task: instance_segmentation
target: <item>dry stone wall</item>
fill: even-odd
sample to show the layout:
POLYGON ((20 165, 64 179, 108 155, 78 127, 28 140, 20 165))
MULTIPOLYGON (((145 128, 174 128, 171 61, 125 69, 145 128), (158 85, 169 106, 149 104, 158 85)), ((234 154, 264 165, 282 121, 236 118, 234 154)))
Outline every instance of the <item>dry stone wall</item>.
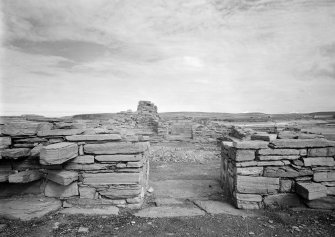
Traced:
POLYGON ((285 207, 293 207, 305 205, 311 208, 318 208, 335 209, 335 142, 320 138, 306 139, 274 139, 269 136, 268 139, 264 139, 265 133, 261 139, 269 141, 251 140, 244 141, 222 142, 221 153, 222 157, 221 164, 221 181, 223 188, 237 208, 246 209, 251 209, 285 207))
POLYGON ((79 121, 74 122, 45 119, 38 117, 39 122, 23 119, 15 121, 11 120, 2 123, 0 138, 0 197, 27 194, 41 194, 63 200, 64 206, 83 203, 90 204, 115 205, 121 207, 140 208, 148 185, 149 163, 147 156, 150 144, 145 137, 134 135, 136 133, 122 133, 118 130, 99 128, 90 121, 83 123, 79 121))

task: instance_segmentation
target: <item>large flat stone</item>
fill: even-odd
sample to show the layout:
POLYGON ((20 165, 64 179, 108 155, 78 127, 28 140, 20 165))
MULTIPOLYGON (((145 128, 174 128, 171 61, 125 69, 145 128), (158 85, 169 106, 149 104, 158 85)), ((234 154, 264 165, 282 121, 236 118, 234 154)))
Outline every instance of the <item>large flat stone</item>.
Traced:
POLYGON ((84 130, 80 129, 54 129, 52 130, 42 130, 37 133, 37 135, 41 137, 56 136, 67 136, 80 134, 84 132, 84 130))
POLYGON ((317 157, 334 156, 335 154, 335 147, 329 147, 327 148, 316 148, 308 149, 308 156, 313 157, 317 157))
POLYGON ((109 164, 101 164, 97 163, 91 164, 81 164, 73 163, 72 161, 68 163, 67 162, 64 166, 64 169, 69 170, 87 171, 100 170, 106 170, 113 167, 109 164))
POLYGON ((260 158, 258 159, 262 161, 275 160, 296 160, 300 158, 300 156, 298 155, 289 155, 291 156, 285 155, 278 156, 274 155, 268 156, 262 156, 264 155, 257 157, 260 158))
POLYGON ((324 186, 318 183, 297 183, 296 186, 296 193, 298 194, 302 197, 308 200, 312 200, 327 196, 327 188, 324 186))
POLYGON ((117 215, 119 214, 119 210, 118 208, 113 206, 108 206, 110 207, 92 208, 82 208, 76 207, 66 208, 60 211, 60 213, 68 215, 85 215, 89 216, 100 215, 106 216, 111 215, 117 215))
POLYGON ((120 162, 135 161, 139 161, 144 158, 142 154, 138 154, 136 155, 99 155, 95 156, 95 160, 96 160, 103 163, 114 162, 120 162))
POLYGON ((306 152, 306 150, 296 149, 273 149, 270 148, 266 149, 261 149, 257 151, 258 156, 259 155, 270 156, 291 156, 300 155, 303 153, 301 152, 306 152))
POLYGON ((303 158, 305 167, 306 166, 335 166, 334 158, 330 157, 310 157, 306 158, 303 158))
POLYGON ((88 154, 94 154, 98 155, 109 154, 136 154, 141 153, 145 151, 149 148, 149 143, 147 142, 132 143, 122 142, 113 142, 115 143, 94 144, 88 144, 84 145, 84 152, 88 154))
POLYGON ((78 187, 77 182, 74 182, 67 186, 61 185, 51 181, 48 181, 45 187, 45 191, 44 189, 45 196, 49 197, 66 198, 79 195, 78 191, 78 187))
POLYGON ((78 156, 78 148, 77 144, 73 143, 63 142, 62 143, 58 143, 46 146, 41 149, 40 154, 40 163, 44 165, 48 165, 61 164, 65 162, 78 156))
POLYGON ((71 141, 118 141, 122 139, 120 135, 118 134, 98 134, 96 135, 80 135, 66 136, 66 140, 71 141))
POLYGON ((335 181, 335 171, 330 171, 328 172, 318 172, 314 173, 313 178, 314 181, 319 182, 324 182, 335 181))
POLYGON ((121 186, 119 187, 111 187, 105 190, 99 192, 100 194, 101 195, 111 199, 119 199, 135 197, 141 193, 141 188, 140 186, 134 187, 121 186))
POLYGON ((155 201, 156 206, 166 206, 177 205, 181 205, 185 203, 181 200, 173 198, 156 198, 155 201))
POLYGON ((324 147, 335 146, 335 141, 329 141, 325 139, 300 139, 302 140, 296 139, 279 139, 271 142, 269 146, 272 148, 317 148, 324 147))
POLYGON ((140 183, 140 179, 141 175, 140 173, 83 173, 82 175, 84 184, 100 185, 119 184, 136 184, 140 183))
POLYGON ((241 175, 260 176, 263 174, 263 167, 243 167, 243 168, 238 167, 236 168, 235 169, 236 174, 241 175))
POLYGON ((262 200, 262 196, 258 194, 248 194, 240 193, 236 193, 235 196, 236 199, 241 201, 254 202, 261 202, 262 200))
POLYGON ((47 176, 47 180, 48 179, 56 183, 63 185, 68 185, 73 182, 77 180, 78 180, 78 173, 73 171, 57 170, 48 170, 47 176))
POLYGON ((250 161, 255 159, 255 150, 234 150, 231 155, 231 158, 236 161, 250 161))
POLYGON ((283 178, 284 177, 291 178, 303 176, 309 176, 313 175, 313 171, 307 168, 302 168, 298 170, 291 168, 293 167, 287 166, 283 166, 281 167, 266 167, 264 170, 264 176, 269 177, 279 177, 283 178))
POLYGON ((31 197, 19 197, 21 198, 0 199, 0 216, 10 219, 19 219, 24 221, 28 221, 35 218, 40 218, 47 214, 51 212, 56 211, 61 207, 61 201, 56 199, 51 198, 31 197))
POLYGON ((141 217, 154 218, 160 218, 179 217, 184 216, 188 217, 193 216, 205 215, 205 212, 195 207, 183 207, 165 206, 161 206, 159 207, 151 207, 143 209, 134 214, 136 215, 135 216, 141 217))
POLYGON ((8 148, 11 144, 11 138, 9 137, 0 137, 0 149, 8 148))
POLYGON ((90 155, 81 155, 77 157, 72 160, 71 159, 71 163, 82 164, 93 164, 94 162, 94 156, 90 155))
POLYGON ((268 194, 277 192, 279 189, 279 178, 258 177, 250 176, 241 176, 239 174, 236 178, 236 187, 237 191, 241 193, 262 194, 268 194))
POLYGON ((19 121, 21 122, 12 122, 5 124, 2 130, 2 134, 13 136, 21 136, 36 135, 39 129, 42 129, 45 125, 44 123, 40 123, 24 121, 19 121))
POLYGON ((26 170, 28 171, 24 171, 9 175, 8 178, 8 182, 11 183, 27 183, 35 181, 40 179, 42 176, 41 172, 37 170, 26 170))
POLYGON ((27 148, 13 148, 11 149, 6 149, 2 151, 1 150, 1 155, 3 158, 12 159, 17 159, 27 157, 31 154, 30 153, 31 149, 27 148))
POLYGON ((325 197, 313 200, 307 201, 305 201, 305 203, 309 208, 318 209, 323 209, 334 210, 335 208, 335 197, 333 196, 328 196, 326 197, 325 197))
POLYGON ((238 149, 255 149, 268 148, 268 144, 270 143, 263 141, 234 141, 232 146, 238 149))
POLYGON ((225 214, 237 216, 252 216, 252 215, 247 213, 244 211, 237 209, 230 204, 219 201, 205 200, 198 200, 193 202, 199 207, 205 211, 210 214, 225 214))

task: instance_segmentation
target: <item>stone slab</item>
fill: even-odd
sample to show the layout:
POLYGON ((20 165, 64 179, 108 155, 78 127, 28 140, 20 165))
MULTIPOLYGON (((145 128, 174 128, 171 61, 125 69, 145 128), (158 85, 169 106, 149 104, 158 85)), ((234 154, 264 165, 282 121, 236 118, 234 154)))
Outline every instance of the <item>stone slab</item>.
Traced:
POLYGON ((257 140, 268 141, 272 141, 276 139, 277 139, 277 134, 269 134, 263 133, 265 134, 258 133, 256 134, 251 135, 251 140, 257 140))
POLYGON ((313 175, 313 171, 307 168, 302 168, 298 170, 291 168, 293 167, 287 166, 283 166, 281 167, 266 167, 264 170, 264 176, 266 177, 270 177, 293 178, 303 176, 311 176, 313 175))
POLYGON ((235 193, 235 197, 236 199, 241 201, 256 202, 261 202, 262 200, 262 196, 258 194, 249 194, 239 193, 235 193))
POLYGON ((8 176, 14 173, 14 171, 0 171, 0 182, 7 182, 8 180, 8 176))
POLYGON ((205 212, 200 209, 196 207, 181 207, 165 206, 161 206, 159 207, 153 207, 145 208, 141 210, 134 214, 134 215, 138 217, 153 218, 160 218, 179 217, 187 217, 205 215, 205 212))
POLYGON ((64 169, 69 170, 85 171, 102 170, 106 170, 113 167, 109 164, 101 164, 97 163, 91 164, 83 164, 73 163, 72 161, 70 162, 69 162, 64 165, 64 169))
POLYGON ((136 155, 99 155, 95 156, 95 160, 99 161, 100 162, 106 163, 111 162, 120 162, 135 161, 139 161, 144 158, 142 154, 138 154, 136 155))
POLYGON ((230 204, 219 201, 205 200, 206 201, 198 200, 193 202, 197 205, 197 206, 205 211, 210 214, 225 214, 237 216, 252 216, 251 214, 247 213, 244 211, 237 209, 230 204))
POLYGON ((303 158, 304 162, 304 165, 309 167, 312 166, 328 166, 332 167, 335 166, 335 163, 334 158, 330 157, 309 157, 307 158, 303 158))
POLYGON ((8 178, 8 182, 11 183, 27 183, 32 182, 38 180, 42 178, 42 175, 40 171, 36 170, 26 170, 28 171, 24 171, 9 175, 8 178))
POLYGON ((88 144, 84 145, 84 152, 87 154, 94 154, 99 155, 108 154, 112 155, 113 154, 136 154, 141 153, 149 149, 149 145, 150 146, 148 142, 131 143, 123 142, 113 142, 115 143, 94 144, 88 144))
POLYGON ((118 215, 119 213, 119 208, 112 206, 108 206, 110 207, 92 208, 80 208, 76 207, 66 208, 60 211, 60 213, 68 215, 85 215, 90 216, 101 215, 105 216, 114 215, 118 215))
POLYGON ((268 194, 277 192, 279 189, 279 178, 258 177, 246 176, 242 176, 238 175, 237 177, 236 175, 236 190, 241 193, 262 194, 268 194))
POLYGON ((283 194, 278 194, 266 196, 264 199, 264 203, 265 207, 272 208, 270 209, 281 208, 302 207, 304 206, 299 197, 295 194, 290 193, 287 193, 283 194))
POLYGON ((99 192, 100 194, 101 195, 111 199, 119 199, 135 197, 141 193, 141 188, 140 186, 136 187, 130 187, 125 186, 121 187, 111 187, 105 190, 99 192))
POLYGON ((79 187, 79 192, 80 198, 94 199, 96 196, 96 189, 91 187, 79 187))
POLYGON ((250 161, 255 159, 255 150, 234 150, 231 155, 231 158, 236 161, 250 161))
POLYGON ((48 165, 61 164, 65 162, 78 156, 78 145, 74 143, 62 142, 43 147, 40 152, 40 163, 44 165, 48 165))
POLYGON ((335 197, 333 196, 328 196, 326 197, 320 198, 315 200, 305 201, 305 204, 310 208, 316 209, 320 209, 335 210, 335 197))
POLYGON ((312 200, 327 196, 327 188, 324 186, 318 183, 297 183, 296 186, 296 193, 298 194, 302 197, 308 200, 312 200))
POLYGON ((325 139, 301 139, 303 140, 295 139, 277 139, 279 140, 272 141, 269 146, 272 148, 319 148, 324 147, 335 146, 335 141, 329 141, 325 139))
POLYGON ((50 198, 33 197, 25 196, 25 197, 5 199, 0 199, 0 216, 5 218, 12 219, 19 219, 23 221, 27 221, 31 220, 35 218, 40 218, 47 214, 51 212, 56 211, 62 206, 61 201, 56 199, 50 198))
POLYGON ((156 198, 155 201, 156 206, 166 206, 177 205, 181 205, 185 203, 181 200, 173 198, 156 198))
POLYGON ((78 191, 78 187, 77 182, 74 182, 67 186, 61 185, 51 181, 48 181, 45 187, 45 188, 44 192, 45 196, 49 197, 66 198, 79 195, 78 191))
POLYGON ((22 121, 18 122, 13 122, 7 123, 3 126, 2 133, 2 134, 6 135, 15 136, 21 136, 36 135, 39 129, 43 128, 44 124, 43 123, 29 122, 25 121, 22 121))
POLYGON ((141 175, 140 173, 83 173, 82 175, 84 184, 100 185, 119 184, 136 184, 140 183, 140 179, 141 175))
POLYGON ((6 149, 2 151, 1 150, 1 155, 3 158, 12 159, 17 159, 27 157, 31 154, 30 153, 31 149, 27 148, 13 148, 11 149, 6 149))
POLYGON ((236 169, 235 167, 235 173, 239 175, 244 175, 257 176, 261 176, 263 173, 263 167, 247 167, 241 168, 237 167, 236 169))
POLYGON ((94 156, 90 155, 82 155, 78 156, 70 161, 72 162, 70 163, 83 164, 93 164, 94 162, 94 156))
POLYGON ((73 171, 57 170, 48 170, 47 175, 47 179, 64 186, 68 185, 73 182, 77 180, 78 180, 78 173, 73 171))
POLYGON ((234 141, 232 146, 238 149, 257 149, 268 148, 268 144, 270 143, 263 141, 234 141))
POLYGON ((287 155, 275 156, 277 155, 265 156, 262 155, 257 158, 262 161, 275 160, 296 160, 300 158, 300 156, 298 155, 287 155))
POLYGON ((0 137, 0 149, 2 149, 6 148, 10 146, 12 142, 11 143, 11 138, 9 137, 0 137))
POLYGON ((120 137, 122 136, 118 134, 99 134, 95 135, 80 135, 66 136, 66 140, 71 141, 119 141, 123 138, 120 137))
POLYGON ((314 173, 313 178, 314 181, 319 182, 328 182, 335 181, 335 171, 330 171, 328 172, 318 172, 314 173))
POLYGON ((58 136, 66 136, 75 135, 83 133, 84 130, 80 129, 54 129, 52 130, 42 130, 37 133, 37 135, 41 137, 58 136))

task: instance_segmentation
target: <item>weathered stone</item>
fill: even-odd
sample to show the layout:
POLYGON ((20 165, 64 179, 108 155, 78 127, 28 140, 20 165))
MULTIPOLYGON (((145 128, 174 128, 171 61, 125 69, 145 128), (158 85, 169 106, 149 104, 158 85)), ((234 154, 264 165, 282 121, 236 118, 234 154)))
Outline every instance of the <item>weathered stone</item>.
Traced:
POLYGON ((240 168, 239 167, 235 168, 236 170, 235 169, 236 174, 241 175, 259 176, 261 176, 263 173, 263 167, 252 167, 240 168))
POLYGON ((141 192, 141 188, 139 187, 134 188, 125 186, 122 186, 118 187, 111 187, 108 189, 100 192, 99 191, 100 195, 107 197, 111 199, 115 199, 130 198, 139 195, 141 192))
POLYGON ((334 158, 330 157, 309 157, 307 158, 303 158, 305 167, 306 166, 335 166, 334 158))
POLYGON ((318 182, 322 182, 327 181, 325 182, 331 181, 335 181, 335 171, 331 171, 327 172, 320 172, 314 173, 313 178, 314 181, 318 182))
POLYGON ((23 221, 27 221, 31 220, 35 218, 40 218, 49 213, 58 210, 61 206, 61 201, 56 199, 49 198, 31 197, 24 196, 24 197, 5 199, 0 199, 0 216, 11 219, 19 219, 23 221))
POLYGON ((247 162, 240 162, 236 163, 236 167, 244 167, 257 166, 257 163, 259 162, 255 161, 249 161, 247 162))
POLYGON ((68 136, 75 135, 83 133, 83 130, 81 129, 54 129, 52 130, 42 130, 37 133, 37 135, 41 137, 56 136, 68 136))
POLYGON ((271 156, 260 156, 258 157, 260 161, 261 160, 295 160, 300 158, 300 156, 298 155, 290 155, 292 156, 285 155, 277 156, 273 155, 271 156))
POLYGON ((93 164, 94 162, 94 156, 90 155, 81 155, 83 156, 79 156, 75 158, 72 161, 71 159, 71 163, 82 164, 93 164))
POLYGON ((16 148, 33 148, 34 146, 34 144, 15 144, 11 147, 16 148))
POLYGON ((139 161, 140 162, 127 162, 127 167, 130 168, 138 168, 143 167, 143 162, 139 161))
POLYGON ((334 196, 335 194, 335 187, 327 187, 327 195, 331 195, 334 196))
POLYGON ((114 184, 135 184, 140 183, 140 177, 139 173, 98 173, 94 174, 88 173, 83 173, 82 175, 84 184, 90 184, 94 185, 98 184, 102 185, 107 184, 105 185, 114 184))
POLYGON ((60 213, 68 215, 86 215, 91 216, 98 215, 103 216, 118 215, 119 210, 118 208, 113 206, 108 206, 110 207, 92 208, 75 208, 77 207, 66 208, 60 211, 60 213))
POLYGON ((226 214, 230 215, 246 217, 247 216, 252 216, 241 210, 238 210, 235 208, 230 204, 219 201, 207 200, 197 200, 193 202, 199 207, 207 212, 207 213, 212 214, 226 214))
POLYGON ((44 190, 45 196, 49 197, 66 198, 73 196, 77 196, 78 194, 78 187, 77 182, 74 182, 67 186, 61 185, 51 181, 48 181, 44 190))
POLYGON ((9 175, 8 178, 9 183, 26 183, 38 180, 42 177, 42 174, 37 170, 26 170, 28 171, 24 171, 9 175))
POLYGON ((120 142, 116 142, 114 143, 94 144, 86 144, 84 147, 84 152, 88 154, 95 154, 99 155, 108 154, 134 154, 141 153, 149 149, 149 143, 147 142, 132 143, 120 142))
POLYGON ((231 155, 231 158, 236 161, 247 161, 254 160, 255 158, 255 151, 253 150, 234 150, 231 155))
POLYGON ((32 143, 32 144, 36 143, 40 143, 47 142, 47 139, 38 137, 31 137, 27 138, 19 139, 15 140, 15 143, 32 143))
POLYGON ((14 173, 14 171, 0 171, 0 182, 7 182, 8 180, 8 176, 14 173))
POLYGON ((293 131, 282 131, 278 134, 278 138, 281 139, 294 139, 298 138, 298 133, 297 133, 293 131))
POLYGON ((91 187, 79 187, 79 190, 80 198, 94 199, 96 194, 96 189, 91 187))
POLYGON ((120 135, 118 134, 99 134, 97 135, 80 135, 66 136, 66 140, 71 141, 118 141, 122 139, 120 135))
POLYGON ((280 182, 280 192, 292 192, 293 187, 294 183, 294 181, 290 180, 281 179, 280 182))
POLYGON ((46 125, 42 123, 30 122, 25 121, 21 121, 19 122, 13 122, 5 124, 2 131, 2 134, 13 136, 21 136, 36 135, 38 131, 39 130, 45 127, 46 125))
POLYGON ((43 147, 43 146, 44 145, 40 144, 36 146, 30 151, 30 156, 34 157, 38 157, 40 156, 40 152, 43 147))
POLYGON ((268 141, 272 141, 276 139, 277 138, 277 134, 272 134, 262 133, 259 133, 251 135, 251 140, 257 140, 268 141))
POLYGON ((318 209, 323 209, 334 210, 335 208, 335 197, 333 196, 329 196, 321 198, 315 200, 305 201, 305 203, 309 208, 318 209))
POLYGON ((335 187, 335 182, 321 182, 322 185, 329 187, 335 187))
POLYGON ((265 197, 264 200, 265 207, 272 208, 282 208, 295 207, 299 207, 303 206, 302 202, 296 194, 286 193, 288 194, 282 194, 270 195, 265 197))
POLYGON ((296 149, 273 149, 270 148, 266 149, 261 149, 257 151, 258 156, 259 155, 266 156, 293 156, 298 155, 300 154, 300 150, 296 149))
POLYGON ((261 209, 263 207, 262 202, 253 202, 238 200, 236 200, 236 204, 235 202, 237 208, 242 209, 254 210, 261 209))
POLYGON ((298 170, 292 168, 288 166, 284 166, 280 167, 266 167, 264 170, 264 176, 269 177, 285 177, 290 178, 288 177, 294 178, 292 177, 306 176, 313 175, 313 171, 312 170, 303 168, 298 170))
POLYGON ((30 154, 31 149, 27 148, 14 148, 12 149, 6 149, 2 151, 1 152, 1 156, 4 158, 12 159, 16 159, 26 157, 28 157, 30 154))
POLYGON ((81 164, 69 162, 64 165, 64 169, 69 170, 82 170, 86 171, 101 170, 106 170, 113 167, 113 165, 107 164, 101 164, 97 163, 91 164, 81 164))
POLYGON ((138 196, 138 197, 131 198, 127 198, 126 201, 127 203, 132 204, 139 204, 143 203, 143 198, 142 198, 138 196))
POLYGON ((319 134, 311 134, 303 133, 299 133, 298 138, 299 139, 309 139, 320 138, 324 138, 324 136, 319 134))
POLYGON ((99 155, 95 157, 95 161, 96 160, 103 163, 114 162, 120 162, 135 161, 139 161, 144 158, 142 154, 138 154, 136 155, 99 155))
POLYGON ((240 193, 236 193, 235 195, 237 200, 243 201, 254 202, 261 202, 262 200, 262 196, 258 194, 248 194, 240 193))
POLYGON ((48 144, 51 144, 64 142, 64 139, 62 138, 51 138, 49 139, 48 140, 48 144))
POLYGON ((79 145, 79 147, 78 152, 80 156, 83 156, 84 154, 84 146, 83 145, 79 145))
POLYGON ((260 177, 242 176, 238 176, 240 175, 236 176, 236 188, 238 192, 242 193, 263 194, 276 193, 279 188, 279 179, 277 178, 260 177))
POLYGON ((302 197, 308 200, 312 200, 327 196, 327 188, 324 186, 318 183, 297 183, 296 186, 296 193, 298 194, 302 197))
POLYGON ((257 166, 284 166, 285 164, 285 162, 283 161, 258 161, 257 164, 257 166))
POLYGON ((40 154, 40 163, 44 165, 62 164, 63 163, 78 156, 78 148, 77 144, 73 143, 64 142, 62 143, 58 143, 46 146, 41 149, 40 154))
POLYGON ((155 198, 155 202, 156 206, 166 206, 177 205, 181 205, 185 203, 181 200, 173 198, 161 198, 157 197, 159 198, 155 198))
POLYGON ((270 143, 263 141, 234 141, 232 146, 238 149, 255 149, 268 148, 268 144, 270 143))
POLYGON ((9 137, 0 137, 0 149, 8 148, 11 144, 11 138, 9 137))
POLYGON ((277 139, 279 140, 272 141, 269 146, 272 148, 307 148, 322 147, 335 146, 335 141, 329 141, 325 139, 307 139, 303 140, 295 139, 277 139))
POLYGON ((48 179, 54 182, 65 186, 77 180, 78 180, 78 174, 77 172, 61 170, 48 170, 47 179, 48 179))
POLYGON ((332 155, 328 155, 328 150, 330 149, 326 148, 311 148, 313 149, 308 149, 308 156, 315 157, 319 157, 319 156, 321 157, 330 156, 332 155))
POLYGON ((119 163, 115 166, 118 168, 125 168, 128 166, 124 163, 119 163))
POLYGON ((177 207, 165 206, 162 206, 158 207, 151 207, 143 209, 139 211, 134 215, 139 217, 160 218, 169 217, 188 216, 194 216, 205 215, 205 212, 199 209, 200 208, 190 207, 177 207))

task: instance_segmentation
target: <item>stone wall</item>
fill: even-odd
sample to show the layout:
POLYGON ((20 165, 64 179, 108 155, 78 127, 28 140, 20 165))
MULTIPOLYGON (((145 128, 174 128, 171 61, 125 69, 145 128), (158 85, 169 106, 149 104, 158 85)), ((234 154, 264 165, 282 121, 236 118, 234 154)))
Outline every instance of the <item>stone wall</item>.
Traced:
POLYGON ((81 122, 75 121, 71 122, 37 117, 39 118, 11 120, 2 122, 0 137, 0 197, 25 194, 41 194, 47 197, 54 197, 63 200, 64 206, 76 203, 84 203, 110 205, 115 205, 121 207, 139 208, 142 204, 148 183, 149 163, 147 156, 150 144, 144 136, 137 136, 133 131, 123 131, 104 128, 99 128, 99 123, 94 125, 92 121, 81 122))
POLYGON ((221 183, 226 193, 237 208, 246 209, 253 209, 266 208, 307 206, 311 208, 320 208, 335 209, 335 142, 321 138, 303 139, 277 139, 270 133, 268 137, 264 134, 259 136, 260 140, 252 140, 242 141, 236 140, 232 142, 222 142, 221 153, 222 157, 221 164, 221 183))

